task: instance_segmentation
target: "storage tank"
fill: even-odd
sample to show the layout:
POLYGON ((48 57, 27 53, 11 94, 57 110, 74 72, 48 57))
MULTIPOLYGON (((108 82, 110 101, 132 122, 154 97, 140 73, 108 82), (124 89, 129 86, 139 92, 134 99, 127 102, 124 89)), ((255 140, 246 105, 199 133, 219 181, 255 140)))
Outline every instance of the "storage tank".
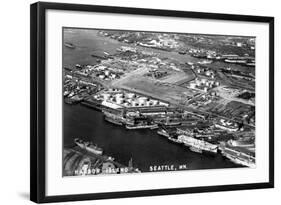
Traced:
POLYGON ((147 101, 147 97, 140 97, 138 100, 140 104, 143 104, 147 101))
POLYGON ((116 103, 119 104, 123 104, 124 103, 124 99, 120 98, 116 98, 116 103))
POLYGON ((138 106, 138 102, 137 101, 133 101, 132 104, 133 108, 134 107, 138 106))
POLYGON ((158 101, 156 100, 152 100, 150 101, 153 106, 157 105, 158 101))
POLYGON ((127 95, 128 99, 129 97, 130 99, 135 97, 135 94, 133 93, 128 93, 127 95))
POLYGON ((112 96, 108 93, 103 93, 102 96, 104 100, 107 100, 112 96))
POLYGON ((107 77, 110 73, 107 69, 104 73, 107 77))

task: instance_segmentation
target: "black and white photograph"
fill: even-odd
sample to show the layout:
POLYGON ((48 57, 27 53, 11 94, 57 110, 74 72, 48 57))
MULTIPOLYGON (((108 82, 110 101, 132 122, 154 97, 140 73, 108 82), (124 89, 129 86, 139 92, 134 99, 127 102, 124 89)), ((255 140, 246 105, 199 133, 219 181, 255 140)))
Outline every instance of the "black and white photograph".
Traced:
POLYGON ((62 169, 63 177, 74 176, 86 176, 116 174, 140 174, 150 172, 170 172, 209 169, 222 169, 237 168, 256 169, 255 88, 255 72, 256 36, 215 35, 211 32, 206 34, 140 31, 91 28, 62 27, 62 74, 63 91, 62 95, 63 129, 63 150, 62 169))
POLYGON ((139 205, 184 205, 188 204, 205 205, 220 205, 267 204, 280 199, 281 188, 280 183, 281 161, 277 159, 281 154, 280 144, 281 100, 279 89, 281 85, 281 58, 274 58, 280 55, 281 12, 276 2, 239 0, 227 3, 222 0, 176 1, 146 0, 94 0, 34 1, 5 0, 0 14, 2 19, 1 46, 1 116, 1 189, 0 205, 18 204, 23 205, 48 203, 53 204, 124 205, 128 204, 139 205))

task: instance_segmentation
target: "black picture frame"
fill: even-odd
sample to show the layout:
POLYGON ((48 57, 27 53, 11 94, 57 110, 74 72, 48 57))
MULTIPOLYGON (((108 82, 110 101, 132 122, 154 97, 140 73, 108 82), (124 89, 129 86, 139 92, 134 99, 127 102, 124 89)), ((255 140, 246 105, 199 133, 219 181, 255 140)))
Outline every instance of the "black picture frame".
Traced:
POLYGON ((274 188, 274 18, 261 16, 237 15, 210 13, 163 10, 136 8, 116 7, 104 6, 75 4, 55 3, 39 2, 31 5, 30 10, 30 103, 30 193, 30 199, 35 202, 39 203, 84 200, 91 200, 115 198, 132 197, 178 194, 221 191, 269 188, 274 188), (46 17, 46 12, 48 9, 59 10, 96 12, 105 13, 117 13, 133 15, 149 15, 154 16, 202 19, 227 20, 254 22, 261 22, 269 24, 269 79, 269 171, 269 181, 261 183, 254 183, 234 185, 208 186, 201 187, 179 188, 119 192, 97 193, 51 196, 46 196, 46 173, 45 156, 46 129, 45 125, 46 107, 46 82, 45 78, 46 70, 45 65, 46 61, 45 57, 46 17))

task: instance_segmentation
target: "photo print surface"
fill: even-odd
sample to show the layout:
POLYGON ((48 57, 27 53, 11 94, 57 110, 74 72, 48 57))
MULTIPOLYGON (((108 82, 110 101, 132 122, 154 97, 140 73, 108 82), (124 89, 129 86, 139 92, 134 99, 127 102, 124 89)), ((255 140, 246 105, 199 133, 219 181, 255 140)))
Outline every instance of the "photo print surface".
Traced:
POLYGON ((80 176, 153 172, 166 172, 208 169, 237 168, 255 168, 255 36, 239 36, 185 33, 174 33, 116 30, 105 30, 90 28, 70 28, 66 27, 62 29, 63 89, 62 97, 63 101, 63 176, 80 176))

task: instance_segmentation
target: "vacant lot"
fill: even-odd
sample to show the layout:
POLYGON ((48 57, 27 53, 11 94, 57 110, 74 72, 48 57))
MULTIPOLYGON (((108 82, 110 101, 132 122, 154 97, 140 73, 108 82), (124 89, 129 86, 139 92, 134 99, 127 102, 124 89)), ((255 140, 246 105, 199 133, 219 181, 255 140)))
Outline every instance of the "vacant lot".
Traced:
POLYGON ((163 83, 147 78, 143 77, 140 77, 129 80, 127 80, 121 83, 119 80, 118 87, 121 88, 126 89, 135 92, 139 93, 169 102, 173 104, 175 104, 179 103, 182 99, 195 94, 190 90, 189 89, 167 83, 163 83))

